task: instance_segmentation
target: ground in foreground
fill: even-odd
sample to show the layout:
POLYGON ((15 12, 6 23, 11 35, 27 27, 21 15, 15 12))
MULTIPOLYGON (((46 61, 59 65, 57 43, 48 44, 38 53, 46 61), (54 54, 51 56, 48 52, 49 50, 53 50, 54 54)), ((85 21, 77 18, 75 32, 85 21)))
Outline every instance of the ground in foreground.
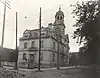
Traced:
POLYGON ((1 70, 0 73, 0 78, 100 78, 99 72, 100 73, 98 68, 98 70, 94 68, 71 68, 69 69, 65 69, 55 70, 57 69, 44 70, 40 72, 32 71, 28 71, 14 70, 6 70, 2 69, 4 70, 0 69, 1 70))

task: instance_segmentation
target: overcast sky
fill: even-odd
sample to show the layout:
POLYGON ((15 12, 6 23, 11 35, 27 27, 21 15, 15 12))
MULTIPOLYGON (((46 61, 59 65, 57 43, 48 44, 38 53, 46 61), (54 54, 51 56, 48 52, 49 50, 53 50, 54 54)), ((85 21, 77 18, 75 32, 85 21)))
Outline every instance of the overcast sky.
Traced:
MULTIPOLYGON (((70 5, 71 4, 75 4, 76 2, 76 0, 8 0, 11 2, 10 5, 11 9, 8 9, 7 7, 6 19, 5 36, 4 43, 4 47, 11 48, 15 48, 15 13, 18 12, 18 40, 21 36, 22 38, 23 33, 25 30, 26 29, 34 29, 39 27, 39 8, 42 7, 42 26, 48 26, 48 23, 53 23, 55 19, 55 15, 59 8, 60 5, 61 7, 61 9, 64 13, 65 17, 66 33, 68 33, 69 34, 70 44, 69 43, 70 47, 70 52, 74 52, 78 51, 79 46, 78 45, 77 43, 76 45, 76 40, 73 40, 71 36, 72 36, 73 32, 76 29, 72 26, 74 22, 74 19, 72 18, 71 11, 72 11, 70 5), (28 18, 26 19, 25 20, 25 15, 28 18)), ((0 44, 1 42, 2 32, 3 16, 3 12, 4 6, 1 2, 0 4, 0 44)))

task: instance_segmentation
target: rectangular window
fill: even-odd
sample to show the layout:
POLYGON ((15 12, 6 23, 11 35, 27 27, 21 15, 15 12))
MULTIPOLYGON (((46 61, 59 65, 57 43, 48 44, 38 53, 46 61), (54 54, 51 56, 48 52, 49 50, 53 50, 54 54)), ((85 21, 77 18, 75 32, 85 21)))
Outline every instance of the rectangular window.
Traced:
POLYGON ((55 42, 53 42, 53 49, 55 49, 55 42))
POLYGON ((41 51, 40 56, 40 61, 43 61, 43 53, 41 51))
POLYGON ((23 53, 23 60, 27 60, 26 55, 26 53, 23 53))
POLYGON ((27 43, 24 43, 24 49, 28 48, 27 47, 27 43))
POLYGON ((41 44, 41 48, 44 48, 44 41, 42 39, 41 44))
POLYGON ((30 62, 34 62, 34 54, 30 54, 30 62))
POLYGON ((54 63, 55 59, 55 53, 52 53, 52 60, 54 63))
POLYGON ((35 41, 32 41, 31 46, 31 47, 35 47, 35 41))
POLYGON ((62 51, 64 54, 64 47, 62 47, 62 51))
POLYGON ((28 37, 26 34, 24 37, 28 37))
POLYGON ((45 33, 41 33, 41 35, 45 35, 45 33))

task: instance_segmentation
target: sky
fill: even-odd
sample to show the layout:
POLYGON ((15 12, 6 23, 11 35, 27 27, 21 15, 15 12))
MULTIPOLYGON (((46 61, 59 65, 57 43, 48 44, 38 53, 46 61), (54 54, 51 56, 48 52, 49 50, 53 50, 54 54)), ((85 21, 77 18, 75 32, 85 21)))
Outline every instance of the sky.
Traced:
MULTIPOLYGON (((65 31, 68 35, 69 33, 69 38, 70 42, 69 44, 70 48, 70 52, 77 52, 79 48, 79 45, 75 42, 77 41, 71 38, 73 37, 71 37, 73 33, 74 30, 75 32, 75 27, 73 27, 73 25, 75 22, 73 18, 72 17, 73 15, 71 14, 72 10, 72 7, 70 7, 70 4, 75 4, 77 0, 49 0, 51 1, 47 0, 8 0, 10 1, 10 5, 11 9, 8 9, 7 7, 6 14, 6 21, 5 30, 4 43, 4 47, 8 48, 12 48, 15 49, 15 23, 16 12, 18 12, 18 44, 19 42, 19 38, 22 37, 23 33, 26 29, 34 29, 39 28, 39 10, 41 6, 42 10, 42 26, 48 26, 48 23, 53 23, 55 19, 55 15, 58 10, 59 10, 59 6, 61 6, 61 10, 64 12, 65 18, 65 23, 66 27, 65 31), (26 19, 24 18, 27 17, 26 19)), ((0 5, 0 45, 1 43, 2 34, 3 20, 4 6, 1 2, 0 5)))

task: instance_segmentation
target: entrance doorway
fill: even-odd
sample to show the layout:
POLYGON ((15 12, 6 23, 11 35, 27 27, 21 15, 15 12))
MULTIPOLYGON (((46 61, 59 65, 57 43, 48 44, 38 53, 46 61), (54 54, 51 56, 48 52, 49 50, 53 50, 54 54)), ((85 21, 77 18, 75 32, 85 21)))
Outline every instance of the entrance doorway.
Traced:
POLYGON ((29 54, 29 61, 28 68, 34 68, 34 54, 29 54))

